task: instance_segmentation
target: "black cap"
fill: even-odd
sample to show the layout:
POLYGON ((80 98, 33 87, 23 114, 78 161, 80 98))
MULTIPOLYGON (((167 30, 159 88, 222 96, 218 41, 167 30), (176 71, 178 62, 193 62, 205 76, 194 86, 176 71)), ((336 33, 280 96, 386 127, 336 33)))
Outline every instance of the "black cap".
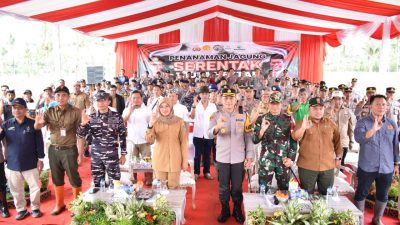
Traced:
POLYGON ((324 103, 323 99, 319 97, 314 97, 316 98, 311 98, 309 101, 310 108, 311 107, 318 105, 323 106, 324 104, 324 103))
POLYGON ((359 80, 356 78, 352 78, 352 82, 357 82, 359 80))
POLYGON ((54 93, 63 92, 67 93, 69 95, 70 94, 69 89, 65 86, 60 86, 56 88, 54 92, 54 93))
POLYGON ((393 87, 388 87, 387 89, 386 87, 386 92, 393 93, 397 90, 393 87))
POLYGON ((17 98, 13 100, 11 104, 13 105, 11 106, 19 105, 24 106, 22 107, 27 108, 27 106, 26 101, 22 98, 17 98))
POLYGON ((25 90, 23 94, 31 94, 32 96, 32 91, 30 90, 25 90))
POLYGON ((350 87, 346 87, 344 90, 344 92, 352 92, 352 88, 350 87))
POLYGON ((284 69, 283 71, 284 73, 288 72, 288 69, 284 69))
POLYGON ((320 86, 326 86, 326 82, 322 80, 322 81, 319 82, 320 86))
POLYGON ((10 89, 5 92, 8 93, 15 94, 15 90, 10 90, 10 89))
POLYGON ((345 84, 342 84, 338 85, 339 90, 340 89, 343 89, 347 87, 345 84))
POLYGON ((320 87, 320 91, 327 91, 328 89, 328 87, 324 85, 323 85, 321 86, 320 87))
POLYGON ((297 87, 295 88, 299 87, 299 84, 296 82, 294 82, 292 85, 292 87, 297 87))
POLYGON ((210 91, 208 87, 209 86, 202 86, 199 91, 199 93, 209 93, 210 91))
POLYGON ((106 81, 106 84, 111 84, 111 81, 106 81))
POLYGON ((182 83, 184 83, 188 84, 190 82, 186 79, 181 79, 180 82, 182 83))
POLYGON ((366 92, 376 92, 376 87, 367 87, 366 90, 366 92))
POLYGON ((228 96, 235 96, 236 94, 236 93, 235 89, 225 88, 223 89, 222 90, 222 95, 223 97, 228 96))
POLYGON ((282 80, 280 78, 276 78, 275 81, 276 82, 280 82, 282 80))
POLYGON ((189 84, 189 86, 194 87, 196 87, 196 83, 193 82, 189 84))
POLYGON ((330 87, 329 90, 331 92, 339 90, 337 87, 330 87))
POLYGON ((303 84, 307 84, 308 82, 308 81, 303 79, 303 80, 300 81, 302 85, 303 84))
POLYGON ((275 85, 271 87, 271 91, 276 91, 281 92, 281 88, 278 86, 275 85))
POLYGON ((99 91, 95 96, 96 101, 103 100, 108 100, 110 97, 110 95, 104 91, 99 91))
POLYGON ((129 83, 130 82, 126 81, 125 80, 124 85, 129 85, 129 83))

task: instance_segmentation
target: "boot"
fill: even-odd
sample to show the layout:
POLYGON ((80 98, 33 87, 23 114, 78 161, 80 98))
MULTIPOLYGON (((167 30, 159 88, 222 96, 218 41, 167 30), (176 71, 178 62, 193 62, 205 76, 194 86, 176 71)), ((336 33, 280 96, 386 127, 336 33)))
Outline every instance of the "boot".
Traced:
POLYGON ((53 216, 61 214, 62 212, 66 210, 66 205, 64 203, 64 186, 55 186, 54 189, 55 189, 56 205, 52 212, 51 213, 53 216))
POLYGON ((241 207, 241 203, 239 203, 235 202, 234 205, 233 215, 235 219, 238 223, 242 224, 246 221, 245 220, 242 213, 241 207))
POLYGON ((230 213, 229 202, 225 203, 221 203, 222 206, 220 215, 219 215, 217 220, 218 220, 219 223, 223 223, 227 221, 227 220, 230 216, 230 213))
POLYGON ((382 217, 387 203, 376 200, 375 202, 374 209, 374 216, 372 220, 372 224, 377 225, 384 225, 381 220, 382 217))
POLYGON ((81 192, 81 187, 76 187, 78 188, 72 188, 73 196, 73 200, 77 199, 78 195, 79 196, 81 192))
POLYGON ((355 206, 362 212, 364 212, 365 206, 365 200, 361 200, 363 201, 355 201, 355 206))
POLYGON ((6 196, 6 192, 0 192, 0 200, 2 204, 2 206, 0 208, 1 217, 6 218, 10 217, 10 215, 8 209, 7 201, 6 196))

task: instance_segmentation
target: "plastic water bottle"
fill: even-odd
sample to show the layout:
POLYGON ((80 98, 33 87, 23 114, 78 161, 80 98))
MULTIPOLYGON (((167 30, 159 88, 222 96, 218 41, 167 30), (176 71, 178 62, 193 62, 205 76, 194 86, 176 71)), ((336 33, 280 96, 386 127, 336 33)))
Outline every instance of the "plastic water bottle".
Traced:
POLYGON ((100 182, 100 190, 101 192, 105 192, 106 190, 105 180, 103 178, 100 182))
POLYGON ((263 197, 265 196, 265 190, 266 188, 264 184, 263 183, 260 187, 260 196, 263 197))
POLYGON ((327 190, 326 200, 326 204, 329 208, 328 204, 330 201, 333 194, 333 190, 332 187, 328 187, 327 190))
POLYGON ((157 181, 156 188, 158 194, 162 193, 161 192, 161 180, 158 179, 157 181))

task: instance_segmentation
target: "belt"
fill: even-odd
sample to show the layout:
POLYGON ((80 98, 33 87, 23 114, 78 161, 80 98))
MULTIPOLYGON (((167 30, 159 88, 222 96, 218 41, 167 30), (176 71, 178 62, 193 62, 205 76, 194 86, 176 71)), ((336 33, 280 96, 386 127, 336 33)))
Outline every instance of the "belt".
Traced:
POLYGON ((56 145, 51 145, 49 146, 55 148, 53 149, 57 151, 66 150, 70 150, 72 148, 76 147, 76 145, 68 145, 64 146, 56 145))

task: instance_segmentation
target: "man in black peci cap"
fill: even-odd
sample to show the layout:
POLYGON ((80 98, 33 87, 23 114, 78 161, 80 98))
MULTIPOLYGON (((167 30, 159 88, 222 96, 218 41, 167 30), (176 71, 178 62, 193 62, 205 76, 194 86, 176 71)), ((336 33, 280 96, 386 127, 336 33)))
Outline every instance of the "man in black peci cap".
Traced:
POLYGON ((55 191, 56 203, 55 207, 51 213, 51 215, 58 215, 66 210, 66 205, 64 202, 64 179, 65 173, 68 175, 69 181, 72 187, 73 199, 77 198, 81 190, 82 181, 78 171, 78 166, 83 162, 84 149, 77 145, 77 141, 76 132, 81 122, 81 113, 79 109, 68 104, 70 93, 68 88, 64 86, 58 86, 55 91, 55 98, 57 105, 48 109, 46 112, 37 112, 35 119, 35 129, 40 129, 49 124, 50 133, 50 144, 48 154, 51 173, 55 191))

